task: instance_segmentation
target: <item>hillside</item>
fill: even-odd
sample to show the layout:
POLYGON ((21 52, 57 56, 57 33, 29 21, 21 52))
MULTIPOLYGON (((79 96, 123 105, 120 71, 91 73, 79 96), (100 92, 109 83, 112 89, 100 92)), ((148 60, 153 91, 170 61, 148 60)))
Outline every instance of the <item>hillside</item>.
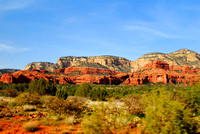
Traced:
POLYGON ((152 63, 155 60, 160 60, 168 63, 170 66, 175 65, 184 66, 186 65, 192 68, 199 68, 200 66, 200 55, 196 52, 186 49, 181 49, 179 50, 168 54, 160 53, 149 53, 142 56, 138 59, 134 61, 132 65, 133 69, 132 71, 134 71, 138 70, 143 67, 144 67, 145 63, 146 64, 152 63))
POLYGON ((13 73, 17 71, 19 71, 19 69, 0 69, 0 75, 2 75, 6 73, 13 73))
POLYGON ((175 65, 180 66, 182 67, 186 65, 190 67, 191 68, 195 68, 199 69, 200 67, 200 55, 196 52, 186 49, 180 49, 180 50, 167 54, 154 52, 156 53, 149 53, 142 56, 138 59, 134 61, 131 61, 127 59, 122 57, 112 56, 102 56, 82 57, 69 56, 67 57, 60 57, 57 61, 57 63, 43 62, 34 62, 27 65, 24 69, 25 70, 30 70, 34 69, 41 70, 46 70, 52 72, 56 69, 60 69, 70 67, 87 67, 98 68, 107 69, 118 72, 122 72, 127 73, 137 71, 144 67, 146 64, 153 63, 154 60, 158 60, 163 61, 169 64, 169 66, 175 65))
POLYGON ((61 57, 58 59, 56 64, 55 64, 48 62, 34 62, 27 65, 24 69, 25 70, 30 70, 34 69, 41 70, 47 70, 52 72, 53 71, 56 69, 58 69, 70 67, 88 67, 97 68, 108 69, 113 71, 122 72, 130 72, 131 70, 131 61, 121 57, 113 56, 99 56, 85 57, 81 57, 70 56, 66 57, 61 57))

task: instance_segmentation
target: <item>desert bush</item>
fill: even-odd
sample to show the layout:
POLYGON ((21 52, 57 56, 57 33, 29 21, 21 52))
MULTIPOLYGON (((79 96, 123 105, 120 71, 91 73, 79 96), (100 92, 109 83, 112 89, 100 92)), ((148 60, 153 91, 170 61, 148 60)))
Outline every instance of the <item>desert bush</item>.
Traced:
POLYGON ((200 84, 196 84, 196 85, 184 87, 179 88, 179 87, 174 88, 174 86, 171 90, 169 86, 168 89, 169 90, 171 95, 170 94, 170 98, 173 100, 176 100, 180 102, 185 104, 186 108, 187 108, 191 109, 194 114, 200 114, 200 94, 199 96, 200 92, 200 84))
POLYGON ((0 109, 1 109, 7 106, 8 104, 8 102, 2 99, 0 99, 0 109))
POLYGON ((64 88, 58 88, 56 92, 56 96, 63 99, 67 99, 68 95, 68 93, 66 89, 64 88))
POLYGON ((40 96, 37 94, 23 93, 20 94, 20 95, 15 98, 15 101, 17 105, 24 105, 28 104, 33 105, 41 104, 40 100, 40 96))
POLYGON ((141 96, 137 95, 130 95, 126 96, 124 99, 123 97, 123 102, 124 100, 125 104, 128 108, 129 113, 134 114, 138 116, 142 114, 144 114, 144 108, 142 104, 142 100, 141 96))
POLYGON ((28 91, 31 93, 37 93, 41 95, 49 94, 51 95, 55 95, 57 89, 54 83, 48 82, 50 81, 45 81, 44 79, 40 79, 38 80, 36 79, 34 80, 29 83, 29 87, 28 91))
POLYGON ((51 97, 50 99, 46 100, 45 105, 52 113, 56 113, 61 115, 62 114, 72 115, 79 116, 79 117, 83 115, 83 113, 87 112, 89 109, 86 102, 89 99, 87 99, 80 97, 71 96, 66 99, 68 100, 61 99, 57 97, 51 97))
POLYGON ((16 89, 5 89, 0 91, 2 95, 3 95, 7 97, 14 97, 18 96, 19 93, 18 92, 16 89))
POLYGON ((6 88, 9 89, 15 89, 19 92, 23 92, 27 90, 28 88, 28 83, 19 83, 17 84, 13 83, 11 84, 6 88))
POLYGON ((77 122, 76 121, 74 116, 67 116, 65 119, 65 124, 68 125, 73 125, 77 122))
POLYGON ((76 90, 78 86, 79 85, 71 85, 73 84, 69 85, 71 84, 63 85, 64 84, 60 85, 57 85, 57 89, 60 89, 61 88, 66 90, 69 97, 70 96, 74 96, 76 90))
POLYGON ((52 98, 48 100, 45 104, 46 106, 51 112, 56 113, 60 115, 67 112, 67 110, 69 106, 68 102, 62 99, 55 97, 56 98, 52 98))
POLYGON ((35 121, 31 121, 33 122, 28 122, 23 125, 23 127, 26 131, 31 132, 37 131, 38 129, 39 123, 35 121))
POLYGON ((97 134, 112 133, 113 131, 114 130, 121 130, 126 126, 132 122, 130 122, 131 116, 128 111, 124 109, 120 109, 114 106, 106 105, 102 103, 102 104, 94 106, 92 112, 89 114, 84 116, 84 118, 81 124, 83 128, 86 133, 94 134, 99 133, 97 134))
POLYGON ((41 96, 39 101, 40 101, 42 105, 40 106, 45 107, 47 107, 48 103, 49 105, 50 103, 51 102, 58 97, 49 95, 44 95, 42 96, 41 96))
POLYGON ((192 118, 192 114, 190 110, 186 108, 184 103, 179 102, 175 100, 170 99, 170 93, 163 88, 158 88, 158 89, 151 92, 147 95, 145 95, 145 102, 144 100, 146 107, 147 107, 145 111, 146 115, 145 116, 145 120, 144 125, 145 123, 145 129, 147 132, 156 133, 174 133, 178 134, 189 133, 196 133, 198 126, 197 122, 192 118))
POLYGON ((187 88, 183 91, 182 92, 183 95, 182 96, 183 103, 185 103, 187 108, 190 108, 192 111, 193 112, 196 114, 200 114, 200 84, 196 84, 196 85, 188 87, 185 87, 187 88))
POLYGON ((106 92, 105 88, 99 87, 93 87, 89 92, 89 96, 91 100, 96 101, 96 100, 105 101, 106 99, 107 92, 106 92))
POLYGON ((24 111, 35 111, 37 107, 38 106, 32 105, 24 105, 23 108, 24 111))
POLYGON ((68 108, 67 113, 71 115, 80 116, 78 117, 83 116, 83 114, 88 112, 89 110, 90 112, 90 107, 89 109, 87 103, 88 99, 87 98, 75 96, 72 96, 68 97, 66 101, 67 101, 68 105, 68 108))
POLYGON ((75 96, 87 97, 89 93, 92 88, 90 85, 91 84, 85 83, 82 84, 76 89, 75 96))

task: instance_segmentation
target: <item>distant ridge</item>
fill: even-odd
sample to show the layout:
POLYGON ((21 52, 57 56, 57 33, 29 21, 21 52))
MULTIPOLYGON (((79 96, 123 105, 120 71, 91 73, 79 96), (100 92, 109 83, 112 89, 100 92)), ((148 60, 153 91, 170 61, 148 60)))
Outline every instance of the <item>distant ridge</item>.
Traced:
POLYGON ((13 73, 17 71, 19 71, 19 69, 0 69, 0 75, 2 75, 6 73, 13 73))
POLYGON ((173 65, 185 66, 186 65, 192 68, 196 68, 199 69, 200 67, 200 56, 197 52, 184 48, 174 52, 166 54, 165 53, 157 52, 152 52, 144 55, 134 61, 131 61, 125 58, 121 57, 108 55, 96 56, 84 57, 86 56, 80 57, 73 56, 61 57, 58 59, 56 64, 48 62, 34 62, 27 65, 24 69, 25 70, 30 70, 34 69, 41 70, 46 70, 51 72, 57 69, 65 68, 70 67, 86 67, 101 68, 119 72, 124 72, 126 73, 140 70, 146 64, 152 63, 154 60, 158 60, 163 61, 169 64, 170 66, 173 65))

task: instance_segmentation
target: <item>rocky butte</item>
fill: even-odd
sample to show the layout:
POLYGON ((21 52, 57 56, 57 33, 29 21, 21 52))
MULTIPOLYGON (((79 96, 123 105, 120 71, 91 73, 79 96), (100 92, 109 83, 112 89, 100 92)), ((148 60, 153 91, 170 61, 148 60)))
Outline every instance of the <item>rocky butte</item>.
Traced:
POLYGON ((75 56, 62 57, 58 59, 57 63, 43 62, 34 62, 27 65, 24 69, 24 71, 19 71, 12 73, 6 73, 0 76, 0 82, 7 83, 27 83, 35 79, 44 79, 55 83, 64 84, 79 84, 83 83, 100 84, 117 84, 115 85, 123 84, 134 85, 150 83, 171 83, 178 84, 182 83, 191 85, 199 81, 200 77, 198 73, 200 68, 200 55, 193 51, 186 49, 181 49, 175 52, 167 54, 159 53, 150 53, 142 56, 138 59, 134 61, 131 61, 121 57, 111 56, 82 57, 73 57, 75 56))

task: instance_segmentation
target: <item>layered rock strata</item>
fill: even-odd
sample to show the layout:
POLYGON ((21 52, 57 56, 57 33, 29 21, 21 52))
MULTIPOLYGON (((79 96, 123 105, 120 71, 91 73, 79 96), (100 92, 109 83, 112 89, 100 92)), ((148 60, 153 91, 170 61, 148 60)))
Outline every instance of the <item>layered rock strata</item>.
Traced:
POLYGON ((117 72, 121 72, 128 73, 138 71, 142 69, 146 64, 150 64, 154 61, 156 60, 163 61, 169 64, 169 67, 174 66, 178 66, 182 67, 184 66, 188 66, 191 68, 195 68, 200 69, 200 55, 196 52, 186 49, 181 49, 179 50, 168 54, 160 53, 149 53, 142 56, 138 59, 134 61, 131 61, 127 59, 121 57, 113 56, 103 56, 83 57, 76 57, 74 56, 62 57, 58 59, 56 64, 48 62, 34 62, 27 65, 23 70, 27 70, 31 71, 33 69, 42 70, 46 70, 52 72, 56 69, 59 69, 71 67, 82 67, 99 68, 111 70, 117 72))
POLYGON ((184 66, 182 67, 178 65, 171 65, 171 66, 167 63, 163 61, 156 60, 151 63, 146 64, 141 70, 131 73, 122 73, 109 70, 105 69, 101 69, 85 67, 71 67, 60 69, 55 70, 54 73, 43 70, 38 70, 34 69, 31 71, 21 71, 15 72, 11 74, 7 73, 1 76, 0 78, 0 82, 7 83, 22 83, 26 82, 27 83, 35 79, 42 79, 56 83, 63 84, 79 84, 83 83, 100 84, 111 84, 120 85, 118 84, 136 85, 150 83, 169 83, 180 84, 180 83, 193 85, 194 83, 199 82, 200 79, 199 70, 195 68, 191 68, 188 66, 184 66))

